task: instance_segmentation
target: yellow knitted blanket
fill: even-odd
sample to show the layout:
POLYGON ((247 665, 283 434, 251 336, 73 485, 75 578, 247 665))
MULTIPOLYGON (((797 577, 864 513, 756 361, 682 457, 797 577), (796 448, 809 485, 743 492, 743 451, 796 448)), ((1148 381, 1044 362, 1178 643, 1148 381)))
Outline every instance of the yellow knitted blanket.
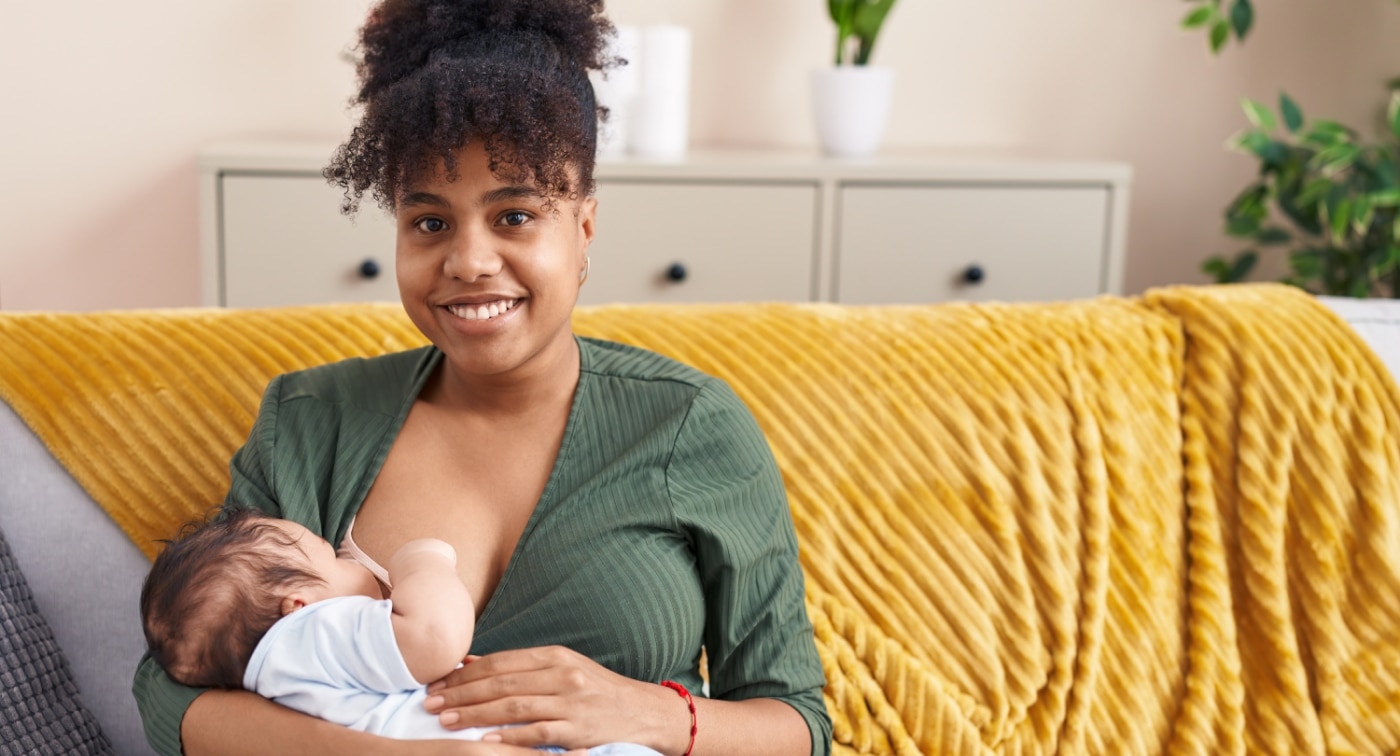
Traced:
MULTIPOLYGON (((770 439, 790 492, 839 754, 1136 753, 1210 754, 1393 753, 1400 747, 1400 402, 1385 369, 1344 324, 1307 296, 1282 286, 1162 289, 1138 298, 1051 304, 855 308, 826 305, 610 306, 577 312, 576 331, 653 348, 726 379, 749 404, 770 439)), ((423 343, 397 305, 0 316, 0 394, 147 554, 180 523, 221 499, 228 482, 226 462, 251 425, 260 391, 272 375, 352 355, 377 354, 423 343)))

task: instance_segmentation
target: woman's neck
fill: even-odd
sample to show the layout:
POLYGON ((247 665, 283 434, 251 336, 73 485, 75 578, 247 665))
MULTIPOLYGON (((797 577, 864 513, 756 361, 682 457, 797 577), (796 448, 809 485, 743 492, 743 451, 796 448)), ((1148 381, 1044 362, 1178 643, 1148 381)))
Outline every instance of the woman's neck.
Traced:
POLYGON ((579 376, 581 359, 577 343, 570 329, 565 338, 558 339, 516 368, 500 374, 478 375, 464 372, 452 364, 450 358, 445 358, 438 374, 424 393, 424 398, 448 411, 460 411, 488 417, 495 416, 519 417, 542 411, 548 412, 560 403, 570 404, 579 376))

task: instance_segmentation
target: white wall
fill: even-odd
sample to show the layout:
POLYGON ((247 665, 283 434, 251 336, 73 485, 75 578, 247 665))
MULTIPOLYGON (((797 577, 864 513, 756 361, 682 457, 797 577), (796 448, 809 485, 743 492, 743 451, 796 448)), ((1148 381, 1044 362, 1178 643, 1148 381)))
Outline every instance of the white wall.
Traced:
MULTIPOLYGON (((71 0, 63 3, 7 3, 0 29, 0 161, 5 178, 0 216, 0 309, 84 309, 196 305, 199 299, 194 154, 200 143, 231 137, 344 135, 350 126, 345 104, 353 89, 353 71, 338 55, 350 44, 370 0, 71 0)), ((1219 234, 1221 208, 1255 170, 1250 159, 1225 153, 1223 142, 1244 123, 1237 102, 1244 95, 1272 101, 1284 87, 1312 114, 1370 128, 1379 118, 1384 80, 1400 71, 1400 4, 1392 0, 1281 0, 1259 5, 1259 23, 1250 41, 1213 60, 1201 35, 1176 29, 1186 4, 1167 0, 899 0, 874 57, 898 70, 897 101, 887 142, 890 148, 1130 161, 1136 171, 1129 243, 1127 289, 1203 280, 1196 271, 1203 256, 1234 247, 1219 234)), ((672 21, 690 25, 696 36, 692 139, 695 145, 814 147, 807 93, 808 71, 829 58, 833 38, 821 0, 610 0, 611 16, 620 23, 672 21)))

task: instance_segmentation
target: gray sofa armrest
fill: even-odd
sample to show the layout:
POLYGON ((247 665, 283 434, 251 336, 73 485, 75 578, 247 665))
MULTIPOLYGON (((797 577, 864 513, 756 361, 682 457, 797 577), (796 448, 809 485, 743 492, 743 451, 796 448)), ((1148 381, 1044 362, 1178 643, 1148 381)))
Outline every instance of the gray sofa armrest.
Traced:
POLYGON ((84 704, 99 722, 117 754, 150 754, 130 688, 136 665, 145 647, 139 621, 139 589, 149 566, 144 556, 63 468, 6 403, 0 404, 0 525, 38 606, 67 658, 84 704))
POLYGON ((1335 297, 1319 297, 1320 301, 1346 320, 1387 366, 1393 378, 1400 381, 1400 300, 1376 299, 1363 300, 1335 297))

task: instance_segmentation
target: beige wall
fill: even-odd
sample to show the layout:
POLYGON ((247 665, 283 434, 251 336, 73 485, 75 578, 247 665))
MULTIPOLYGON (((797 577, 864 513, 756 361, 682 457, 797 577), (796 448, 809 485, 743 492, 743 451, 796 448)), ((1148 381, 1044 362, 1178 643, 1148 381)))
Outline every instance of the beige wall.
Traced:
MULTIPOLYGON (((0 203, 0 309, 91 309, 194 305, 199 299, 194 154, 200 143, 230 137, 343 135, 350 125, 344 106, 354 86, 350 66, 339 59, 370 0, 74 0, 64 3, 9 3, 0 30, 0 165, 4 166, 4 201, 0 203)), ((1216 60, 1206 55, 1202 37, 1175 29, 1186 5, 1169 0, 902 0, 894 10, 875 57, 898 71, 897 102, 888 138, 890 148, 1128 161, 1136 170, 1129 242, 1128 289, 1201 280, 1196 270, 1204 255, 1233 247, 1218 233, 1220 209, 1254 171, 1249 159, 1224 153, 1223 143, 1243 122, 1236 102, 1243 95, 1272 100, 1283 87, 1311 113, 1369 127, 1379 116, 1382 82, 1400 69, 1400 4, 1392 0, 1284 0, 1263 4, 1254 38, 1216 60)), ((692 143, 812 148, 807 95, 807 71, 826 62, 833 41, 821 0, 611 0, 613 19, 626 23, 680 22, 696 32, 692 143)))

